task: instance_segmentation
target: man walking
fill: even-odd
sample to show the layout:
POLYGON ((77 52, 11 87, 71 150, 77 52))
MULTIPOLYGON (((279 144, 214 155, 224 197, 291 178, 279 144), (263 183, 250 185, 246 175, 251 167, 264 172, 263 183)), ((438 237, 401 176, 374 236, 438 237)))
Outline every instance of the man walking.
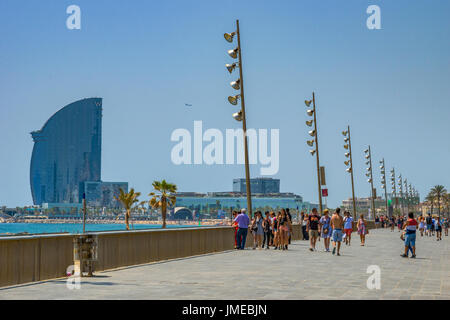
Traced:
POLYGON ((429 237, 430 235, 431 237, 432 225, 432 219, 430 214, 428 214, 428 216, 426 218, 427 231, 426 231, 429 237))
POLYGON ((310 244, 310 251, 314 251, 315 249, 316 241, 319 235, 319 221, 320 217, 319 216, 316 208, 312 208, 312 214, 308 217, 307 226, 307 232, 309 232, 310 244))
POLYGON ((238 230, 237 234, 238 242, 237 240, 238 249, 243 250, 244 250, 248 231, 248 227, 250 223, 250 220, 246 213, 246 209, 242 208, 240 214, 233 220, 238 223, 238 230))
POLYGON ((418 223, 417 222, 414 218, 414 215, 412 211, 408 215, 409 219, 406 222, 404 228, 406 232, 404 243, 404 253, 400 256, 406 258, 408 257, 408 252, 411 247, 412 251, 412 255, 411 258, 416 258, 416 249, 415 245, 416 237, 416 231, 418 223))
POLYGON ((333 245, 333 249, 332 254, 336 254, 336 245, 337 247, 337 256, 340 256, 340 250, 343 234, 342 230, 343 228, 344 222, 343 224, 343 219, 340 215, 340 208, 337 208, 331 219, 331 226, 333 230, 332 237, 333 245))
POLYGON ((345 218, 344 219, 344 223, 345 241, 346 245, 350 245, 351 241, 351 236, 353 231, 354 223, 353 216, 352 218, 349 211, 345 211, 344 214, 345 218))

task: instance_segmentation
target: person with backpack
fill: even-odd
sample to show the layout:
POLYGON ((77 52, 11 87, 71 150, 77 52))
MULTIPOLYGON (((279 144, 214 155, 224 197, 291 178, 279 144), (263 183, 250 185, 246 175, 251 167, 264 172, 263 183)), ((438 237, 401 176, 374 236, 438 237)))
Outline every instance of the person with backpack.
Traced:
POLYGON ((428 214, 427 218, 426 216, 426 222, 427 228, 426 232, 428 236, 431 236, 432 228, 432 219, 431 214, 428 214))

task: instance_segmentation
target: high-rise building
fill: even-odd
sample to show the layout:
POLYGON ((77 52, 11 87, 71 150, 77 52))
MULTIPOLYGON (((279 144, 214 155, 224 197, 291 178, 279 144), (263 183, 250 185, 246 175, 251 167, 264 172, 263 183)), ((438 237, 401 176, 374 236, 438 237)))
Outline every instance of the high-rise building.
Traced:
MULTIPOLYGON (((276 193, 280 193, 280 180, 271 178, 254 178, 250 180, 251 194, 263 194, 276 193)), ((246 179, 233 179, 233 192, 246 193, 246 179)))
POLYGON ((33 201, 36 206, 45 203, 80 203, 83 193, 80 189, 84 186, 84 182, 89 181, 101 183, 101 153, 102 131, 102 98, 89 98, 74 102, 62 108, 51 117, 40 130, 31 132, 34 143, 30 168, 30 182, 33 201))

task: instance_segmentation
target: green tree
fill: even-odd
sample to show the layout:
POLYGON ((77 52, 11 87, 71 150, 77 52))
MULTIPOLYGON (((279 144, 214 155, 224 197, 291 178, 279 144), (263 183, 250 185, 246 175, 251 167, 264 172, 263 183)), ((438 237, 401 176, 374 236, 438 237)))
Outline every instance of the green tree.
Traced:
POLYGON ((151 198, 149 204, 152 208, 156 209, 161 208, 161 212, 163 223, 161 228, 166 228, 166 224, 167 208, 168 207, 174 206, 176 202, 176 198, 175 194, 177 190, 177 185, 170 183, 168 183, 164 180, 160 181, 153 181, 152 185, 155 192, 151 192, 149 195, 151 198))
POLYGON ((134 204, 139 202, 138 198, 141 194, 140 192, 136 192, 135 193, 134 188, 131 188, 129 192, 125 193, 122 188, 120 188, 118 197, 114 196, 116 200, 120 202, 126 211, 125 216, 126 231, 127 230, 129 230, 129 220, 131 213, 131 212, 134 208, 133 206, 134 204))
POLYGON ((425 199, 430 205, 431 207, 431 215, 433 215, 434 199, 435 201, 434 196, 432 192, 429 192, 425 199))
POLYGON ((432 193, 434 197, 437 202, 438 210, 438 215, 440 219, 441 205, 441 200, 443 200, 444 199, 447 192, 447 191, 443 185, 437 185, 431 189, 431 193, 432 193))

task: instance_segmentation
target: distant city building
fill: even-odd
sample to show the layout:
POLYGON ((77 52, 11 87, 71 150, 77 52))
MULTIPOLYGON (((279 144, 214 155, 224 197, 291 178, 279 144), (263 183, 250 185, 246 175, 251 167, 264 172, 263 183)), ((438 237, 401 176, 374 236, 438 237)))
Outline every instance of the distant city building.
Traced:
MULTIPOLYGON (((252 194, 261 194, 280 193, 280 180, 271 178, 254 178, 250 180, 250 186, 252 194)), ((246 193, 246 179, 239 178, 241 179, 233 179, 233 192, 246 193)))
MULTIPOLYGON (((356 198, 356 201, 357 213, 362 213, 367 214, 372 205, 372 199, 369 197, 365 198, 356 198)), ((385 213, 386 205, 385 199, 380 198, 382 197, 378 197, 374 199, 374 201, 375 207, 377 212, 380 212, 385 213)), ((353 211, 353 202, 351 198, 347 199, 342 201, 342 207, 346 210, 353 211)))
MULTIPOLYGON (((189 209, 193 212, 205 214, 219 214, 223 211, 227 212, 228 215, 231 210, 239 210, 242 208, 247 208, 247 199, 245 193, 227 192, 211 192, 204 194, 205 193, 185 192, 177 193, 176 205, 180 207, 184 207, 189 209)), ((293 210, 305 210, 309 211, 314 207, 318 208, 318 205, 303 201, 303 198, 299 195, 291 193, 277 193, 279 194, 261 195, 263 194, 255 195, 252 194, 252 201, 253 211, 257 210, 266 211, 276 211, 282 208, 289 208, 293 210)))
POLYGON ((43 203, 42 205, 42 209, 50 211, 52 215, 65 214, 80 214, 82 211, 82 204, 78 203, 43 203))
POLYGON ((35 205, 49 204, 74 203, 81 203, 83 192, 79 189, 84 187, 84 182, 96 182, 101 184, 97 189, 101 191, 96 200, 91 193, 91 201, 103 203, 108 202, 110 198, 102 196, 105 190, 116 190, 112 187, 107 185, 103 188, 101 180, 101 152, 102 130, 102 98, 90 98, 74 102, 57 111, 44 125, 40 130, 31 132, 34 143, 30 168, 30 182, 33 201, 35 205))
MULTIPOLYGON (((119 194, 121 189, 127 192, 128 188, 128 182, 113 182, 91 181, 86 181, 81 183, 81 194, 85 193, 86 198, 86 202, 88 206, 97 207, 102 207, 117 208, 121 206, 119 202, 115 199, 119 194)), ((82 199, 79 200, 82 202, 82 199)))

